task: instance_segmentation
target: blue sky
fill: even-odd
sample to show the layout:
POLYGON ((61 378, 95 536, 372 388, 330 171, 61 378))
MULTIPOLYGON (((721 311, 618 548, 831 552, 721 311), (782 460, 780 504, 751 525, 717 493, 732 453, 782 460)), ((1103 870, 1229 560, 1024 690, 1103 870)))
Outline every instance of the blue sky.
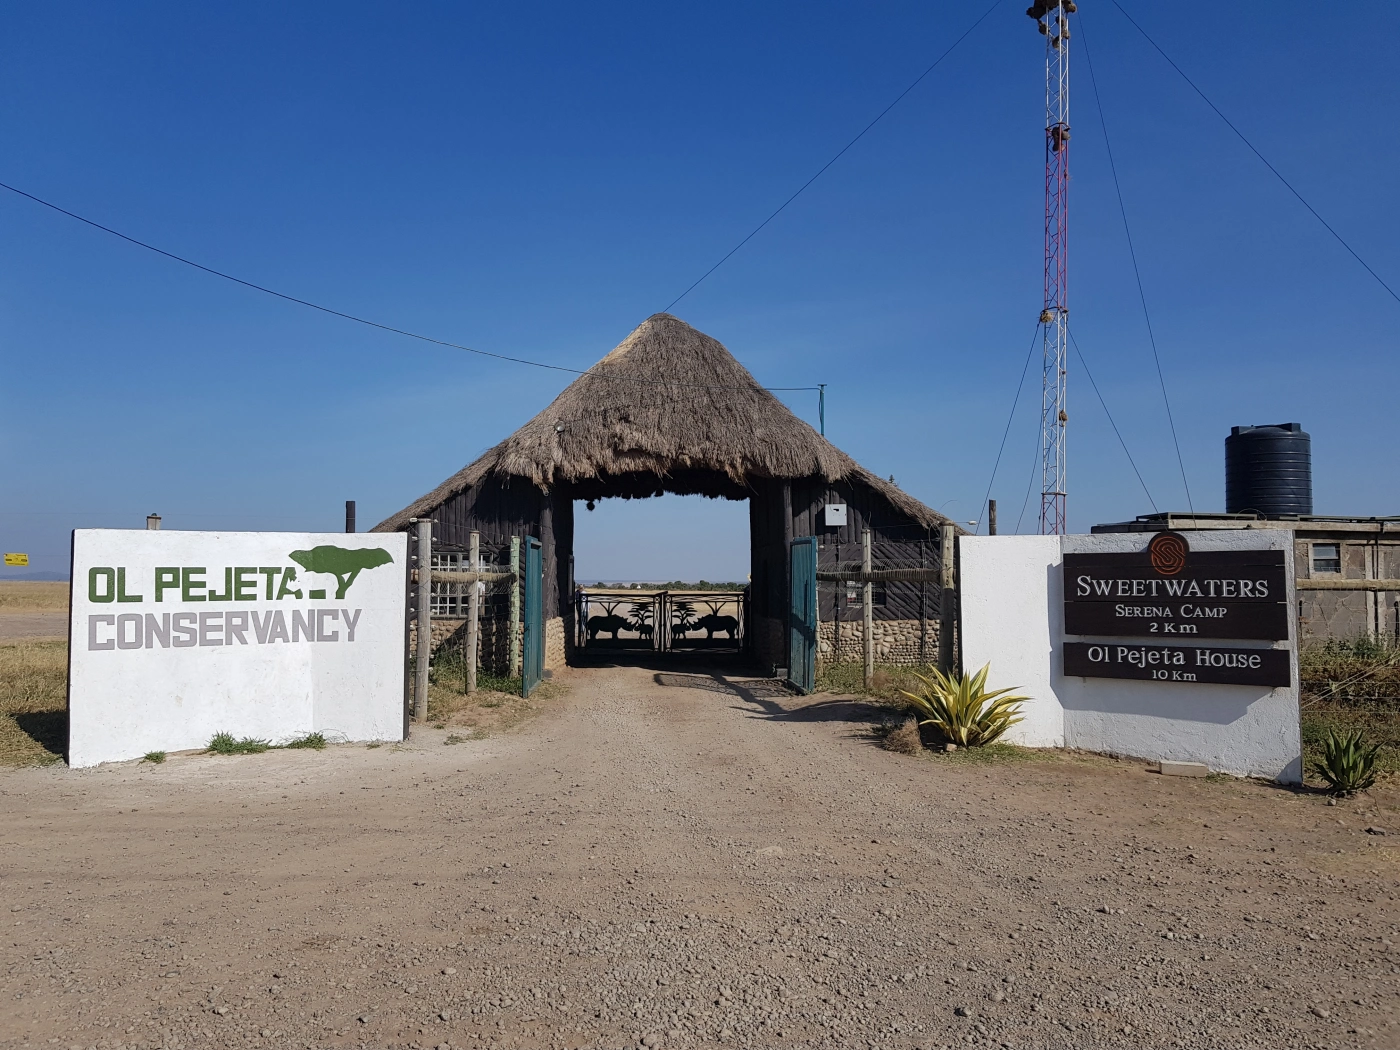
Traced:
MULTIPOLYGON (((899 93, 983 10, 951 4, 594 5, 234 6, 131 4, 5 5, 0 35, 0 179, 204 263, 321 303, 486 350, 585 369, 705 271, 899 93)), ((0 548, 30 552, 35 570, 64 570, 71 527, 136 527, 155 509, 171 528, 337 529, 348 497, 367 526, 412 500, 545 406, 566 378, 378 333, 219 282, 0 191, 0 441, 5 462, 0 548)), ((828 436, 868 466, 960 520, 976 519, 1041 301, 1043 46, 1021 3, 1006 2, 857 146, 673 312, 724 342, 763 383, 790 387, 828 383, 828 436)), ((1400 307, 1327 234, 1104 0, 1084 0, 1075 60, 1070 308, 1079 341, 1159 508, 1186 506, 1133 281, 1081 44, 1091 45, 1196 508, 1222 508, 1224 436, 1231 425, 1298 420, 1313 434, 1318 513, 1395 513, 1398 477, 1390 462, 1400 307)), ((1392 54, 1400 17, 1394 5, 1226 4, 1185 9, 1123 0, 1141 23, 1392 286, 1400 286, 1400 146, 1389 130, 1400 101, 1392 54)), ((744 506, 675 499, 580 513, 580 578, 741 577, 746 568, 744 506)), ((1084 377, 1070 372, 1069 514, 1073 530, 1151 510, 1084 377)), ((1034 363, 995 486, 1004 531, 1014 526, 1034 464, 1039 383, 1034 363)), ((815 397, 792 394, 792 408, 815 423, 815 397)), ((1035 491, 1021 528, 1034 530, 1035 491)))

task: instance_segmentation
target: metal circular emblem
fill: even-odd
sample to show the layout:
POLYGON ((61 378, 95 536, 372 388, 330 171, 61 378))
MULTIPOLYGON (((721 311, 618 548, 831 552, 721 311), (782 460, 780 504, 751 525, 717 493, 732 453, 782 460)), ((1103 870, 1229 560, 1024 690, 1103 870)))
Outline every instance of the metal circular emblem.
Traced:
POLYGON ((1176 533, 1164 532, 1155 536, 1148 545, 1148 551, 1151 564, 1155 571, 1164 576, 1174 576, 1185 567, 1188 547, 1184 538, 1176 533))

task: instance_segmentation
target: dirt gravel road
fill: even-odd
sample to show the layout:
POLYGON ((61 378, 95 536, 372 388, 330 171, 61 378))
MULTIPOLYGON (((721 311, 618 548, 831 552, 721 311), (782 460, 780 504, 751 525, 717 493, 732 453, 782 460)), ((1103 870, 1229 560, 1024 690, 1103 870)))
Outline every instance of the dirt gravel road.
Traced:
POLYGON ((447 745, 450 731, 419 730, 409 744, 228 758, 174 756, 166 764, 0 772, 5 910, 0 1045, 45 1047, 700 1047, 1393 1047, 1400 1045, 1396 795, 1328 806, 1320 798, 1250 783, 1162 778, 1134 763, 1068 756, 979 764, 960 757, 901 757, 873 746, 859 704, 791 697, 770 683, 715 674, 599 668, 569 671, 572 692, 538 720, 497 738, 447 745))

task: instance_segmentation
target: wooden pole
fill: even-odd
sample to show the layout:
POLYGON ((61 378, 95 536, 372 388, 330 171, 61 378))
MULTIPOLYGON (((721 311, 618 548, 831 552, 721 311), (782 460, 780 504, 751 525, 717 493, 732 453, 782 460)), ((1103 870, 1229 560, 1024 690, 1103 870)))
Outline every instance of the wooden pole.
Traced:
POLYGON ((521 542, 519 536, 512 536, 510 548, 510 569, 513 577, 510 585, 509 638, 509 673, 512 678, 521 674, 521 598, 520 581, 521 559, 521 542))
POLYGON ((939 662, 940 669, 946 674, 952 674, 954 667, 954 640, 956 599, 954 565, 954 526, 945 524, 941 529, 941 563, 942 587, 940 605, 939 662))
POLYGON ((431 606, 432 520, 420 519, 416 523, 417 537, 418 585, 416 607, 416 667, 415 690, 415 720, 420 724, 426 722, 428 715, 428 692, 430 662, 432 643, 431 606))
MULTIPOLYGON (((873 584, 867 581, 863 585, 862 611, 863 615, 863 652, 864 658, 863 679, 866 690, 871 688, 874 671, 873 620, 873 584)), ((867 527, 862 530, 862 569, 868 573, 872 568, 872 531, 867 527)))
MULTIPOLYGON (((847 585, 846 581, 834 581, 833 619, 833 650, 832 661, 838 664, 841 660, 841 642, 842 634, 841 627, 844 607, 846 606, 847 585)), ((840 543, 839 534, 833 540, 835 562, 839 567, 840 561, 840 543)))
MULTIPOLYGON (((480 598, 481 583, 468 583, 469 591, 467 637, 466 692, 470 695, 477 691, 480 598)), ((470 532, 469 547, 469 569, 474 572, 480 570, 480 558, 479 554, 480 536, 478 531, 474 530, 470 532)))
POLYGON ((989 535, 997 535, 997 502, 994 498, 988 501, 988 515, 989 535))
POLYGON ((785 479, 781 486, 782 510, 782 543, 781 560, 779 572, 782 581, 781 616, 782 639, 779 647, 785 668, 791 669, 793 655, 791 646, 792 586, 791 560, 794 531, 791 482, 785 479))

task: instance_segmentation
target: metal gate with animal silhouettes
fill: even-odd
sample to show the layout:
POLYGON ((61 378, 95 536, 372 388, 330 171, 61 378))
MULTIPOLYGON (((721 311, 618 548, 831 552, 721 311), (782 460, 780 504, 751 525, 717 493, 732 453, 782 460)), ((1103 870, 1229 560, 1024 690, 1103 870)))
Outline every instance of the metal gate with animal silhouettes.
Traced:
POLYGON ((628 649, 633 650, 738 652, 743 649, 748 597, 747 591, 647 591, 636 589, 579 588, 575 596, 576 645, 580 649, 628 649))

